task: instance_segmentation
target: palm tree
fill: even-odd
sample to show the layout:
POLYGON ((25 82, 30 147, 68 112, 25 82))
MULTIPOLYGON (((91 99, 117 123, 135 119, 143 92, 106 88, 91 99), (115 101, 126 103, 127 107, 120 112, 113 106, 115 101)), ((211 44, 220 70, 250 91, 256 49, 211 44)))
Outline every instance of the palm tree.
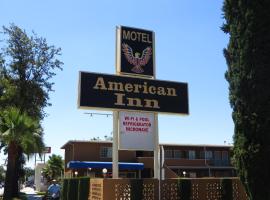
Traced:
POLYGON ((64 162, 61 156, 53 154, 52 156, 49 156, 49 159, 47 163, 45 168, 43 168, 43 174, 49 182, 53 180, 54 179, 59 179, 61 176, 64 169, 64 162))
POLYGON ((19 167, 20 163, 21 155, 25 154, 25 155, 29 156, 34 153, 41 153, 44 147, 43 138, 43 133, 38 121, 32 119, 25 113, 20 112, 20 110, 16 108, 9 108, 0 113, 0 142, 6 145, 8 157, 5 185, 4 196, 4 200, 8 200, 18 196, 19 190, 18 184, 19 176, 19 167))

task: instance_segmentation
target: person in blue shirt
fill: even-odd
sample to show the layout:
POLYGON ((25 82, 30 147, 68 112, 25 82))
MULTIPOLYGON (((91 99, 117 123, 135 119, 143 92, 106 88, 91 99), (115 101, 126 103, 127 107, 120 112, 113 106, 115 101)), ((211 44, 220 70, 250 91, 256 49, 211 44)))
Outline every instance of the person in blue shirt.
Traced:
POLYGON ((48 188, 48 192, 52 199, 55 200, 59 200, 60 198, 60 189, 61 189, 59 184, 57 184, 56 180, 53 180, 52 183, 48 188))

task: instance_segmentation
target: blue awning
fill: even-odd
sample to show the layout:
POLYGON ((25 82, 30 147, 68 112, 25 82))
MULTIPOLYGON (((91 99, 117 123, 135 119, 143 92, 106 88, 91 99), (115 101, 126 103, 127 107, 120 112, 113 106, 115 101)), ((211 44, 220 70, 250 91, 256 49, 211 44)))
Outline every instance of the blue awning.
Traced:
MULTIPOLYGON (((67 163, 67 168, 75 169, 84 168, 102 169, 104 168, 108 169, 112 169, 112 162, 104 162, 86 161, 71 161, 67 163)), ((144 164, 142 163, 131 163, 119 162, 119 169, 134 170, 141 170, 144 168, 144 164)))

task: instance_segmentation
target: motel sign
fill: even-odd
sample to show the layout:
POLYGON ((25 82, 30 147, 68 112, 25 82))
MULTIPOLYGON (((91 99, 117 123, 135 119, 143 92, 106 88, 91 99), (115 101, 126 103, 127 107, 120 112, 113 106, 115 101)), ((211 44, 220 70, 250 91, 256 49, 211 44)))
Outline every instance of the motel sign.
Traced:
POLYGON ((158 125, 158 113, 189 115, 188 96, 188 84, 179 82, 156 80, 155 67, 155 39, 153 31, 146 30, 135 28, 121 26, 116 29, 116 75, 104 74, 88 72, 79 72, 79 84, 78 107, 84 109, 94 109, 109 110, 113 111, 113 160, 112 164, 113 178, 118 178, 118 149, 154 151, 154 177, 159 179, 159 148, 158 125))

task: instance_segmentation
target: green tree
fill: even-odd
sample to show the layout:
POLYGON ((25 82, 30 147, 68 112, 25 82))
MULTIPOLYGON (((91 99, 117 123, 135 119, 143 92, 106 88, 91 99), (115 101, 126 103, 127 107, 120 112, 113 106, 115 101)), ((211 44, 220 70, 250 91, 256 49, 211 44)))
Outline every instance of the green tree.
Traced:
POLYGON ((35 172, 35 170, 29 167, 25 167, 24 169, 26 178, 33 176, 34 176, 35 172))
POLYGON ((5 173, 6 173, 4 168, 1 164, 0 169, 0 183, 4 182, 5 180, 5 173))
MULTIPOLYGON (((90 138, 90 141, 103 141, 101 140, 106 141, 113 141, 113 137, 111 136, 105 135, 104 134, 104 139, 99 137, 94 137, 90 138)), ((112 133, 110 134, 112 135, 112 133)))
POLYGON ((0 118, 0 140, 7 145, 6 146, 8 154, 6 175, 5 182, 4 199, 6 200, 11 199, 18 196, 18 192, 19 190, 18 185, 19 175, 19 171, 16 170, 16 166, 21 164, 20 159, 23 153, 29 155, 34 152, 39 152, 41 153, 44 147, 43 140, 43 134, 42 130, 39 125, 38 121, 31 119, 26 113, 22 113, 19 109, 15 108, 9 108, 1 113, 0 118))
POLYGON ((29 167, 24 167, 23 173, 24 177, 21 177, 21 180, 24 182, 28 180, 28 178, 35 175, 35 170, 29 167))
POLYGON ((45 176, 48 181, 50 181, 54 179, 59 179, 63 173, 64 167, 64 162, 61 156, 53 154, 52 156, 49 156, 49 160, 47 161, 46 166, 47 167, 43 168, 43 175, 45 176))
POLYGON ((62 62, 55 58, 56 56, 60 55, 61 49, 53 46, 49 46, 44 38, 35 36, 37 35, 28 36, 25 31, 13 24, 9 27, 3 27, 3 33, 7 38, 3 37, 5 42, 1 50, 0 55, 0 108, 3 109, 10 106, 14 106, 27 113, 30 117, 38 119, 43 119, 45 116, 44 108, 50 105, 49 101, 49 92, 53 91, 52 87, 54 83, 49 81, 55 74, 55 69, 61 69, 62 62))
POLYGON ((270 84, 270 0, 264 0, 255 1, 247 0, 225 0, 223 6, 224 16, 226 21, 222 28, 224 32, 230 34, 230 39, 227 47, 224 52, 228 67, 228 69, 225 75, 229 83, 229 97, 231 106, 233 110, 232 116, 235 125, 234 140, 234 160, 238 173, 245 187, 250 199, 255 200, 270 199, 270 174, 269 172, 270 166, 270 92, 269 88, 270 84))
MULTIPOLYGON (((9 107, 17 107, 21 112, 25 112, 32 118, 40 124, 40 122, 46 115, 44 108, 50 105, 49 100, 49 92, 53 91, 52 87, 54 83, 50 80, 55 74, 56 69, 62 69, 61 67, 63 63, 56 58, 61 54, 61 49, 47 44, 46 39, 39 37, 34 33, 30 36, 16 25, 12 24, 8 27, 3 26, 2 36, 0 42, 1 46, 0 51, 0 113, 9 107)), ((23 153, 20 150, 14 174, 23 174, 22 172, 24 161, 23 153)), ((0 148, 3 148, 4 143, 0 140, 0 148)))

